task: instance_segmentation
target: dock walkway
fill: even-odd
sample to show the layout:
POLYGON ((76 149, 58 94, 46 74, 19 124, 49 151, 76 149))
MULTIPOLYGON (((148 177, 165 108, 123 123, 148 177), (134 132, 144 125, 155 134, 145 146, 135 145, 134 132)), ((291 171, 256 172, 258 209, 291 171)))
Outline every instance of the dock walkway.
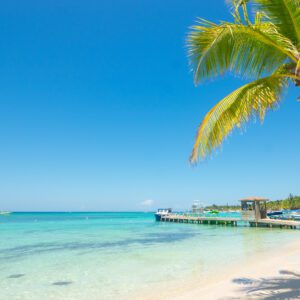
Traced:
POLYGON ((201 224, 207 224, 226 225, 237 226, 237 222, 241 220, 237 218, 231 218, 211 217, 198 217, 185 215, 173 214, 169 214, 171 215, 163 216, 161 217, 161 221, 166 222, 188 223, 201 224))
POLYGON ((164 222, 188 223, 197 224, 225 225, 232 226, 238 226, 238 222, 248 223, 252 227, 262 227, 277 228, 296 229, 300 229, 300 221, 271 219, 250 220, 248 221, 242 219, 236 218, 214 217, 201 217, 184 215, 176 214, 169 214, 169 215, 161 217, 161 221, 164 222))
POLYGON ((261 219, 257 221, 249 221, 251 227, 260 227, 279 228, 296 229, 300 229, 300 221, 287 220, 271 219, 261 219))

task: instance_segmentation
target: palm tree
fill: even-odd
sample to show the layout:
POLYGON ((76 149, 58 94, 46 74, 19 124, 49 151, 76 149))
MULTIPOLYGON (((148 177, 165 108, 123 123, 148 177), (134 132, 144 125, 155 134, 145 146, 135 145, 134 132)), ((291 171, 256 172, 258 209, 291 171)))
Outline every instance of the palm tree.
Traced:
POLYGON ((282 97, 282 92, 291 84, 300 85, 300 0, 230 0, 231 12, 234 18, 234 23, 222 22, 218 24, 199 18, 196 25, 192 27, 188 37, 189 56, 196 84, 203 80, 211 78, 229 71, 247 80, 253 80, 242 86, 224 98, 207 113, 198 129, 194 147, 190 159, 192 163, 205 158, 221 145, 224 140, 234 128, 242 128, 245 123, 251 120, 264 120, 266 112, 278 106, 282 97), (250 4, 254 15, 249 17, 247 8, 250 4))

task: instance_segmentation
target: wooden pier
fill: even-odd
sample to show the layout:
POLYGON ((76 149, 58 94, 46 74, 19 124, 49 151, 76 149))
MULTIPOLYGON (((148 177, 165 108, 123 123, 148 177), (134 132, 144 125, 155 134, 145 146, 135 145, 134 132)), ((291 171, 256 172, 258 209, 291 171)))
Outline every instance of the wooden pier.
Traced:
POLYGON ((224 225, 237 226, 237 222, 241 220, 237 218, 230 218, 210 217, 198 217, 185 215, 173 214, 169 214, 171 215, 163 216, 161 217, 161 221, 164 222, 171 222, 184 223, 201 224, 222 225, 224 225))
POLYGON ((248 220, 246 221, 242 219, 236 218, 232 218, 210 217, 201 217, 185 215, 175 214, 169 214, 169 215, 161 217, 161 222, 166 222, 198 224, 216 225, 231 226, 238 226, 238 221, 244 224, 248 224, 251 227, 263 227, 274 228, 295 229, 300 229, 300 221, 267 219, 268 218, 257 220, 248 220))
POLYGON ((261 220, 253 221, 249 221, 249 223, 251 227, 262 227, 275 228, 294 229, 300 229, 300 221, 287 220, 271 219, 259 219, 261 220))

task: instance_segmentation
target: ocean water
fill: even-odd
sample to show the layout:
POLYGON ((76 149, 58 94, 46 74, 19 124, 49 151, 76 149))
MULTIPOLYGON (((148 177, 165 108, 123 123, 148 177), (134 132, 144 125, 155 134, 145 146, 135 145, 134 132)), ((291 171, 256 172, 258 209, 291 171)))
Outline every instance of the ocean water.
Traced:
POLYGON ((290 242, 300 237, 300 230, 287 230, 188 224, 164 223, 155 222, 153 213, 13 213, 11 216, 0 216, 0 299, 11 300, 61 299, 70 300, 122 299, 128 297, 137 291, 193 276, 205 277, 225 267, 229 267, 243 261, 256 254, 290 242))

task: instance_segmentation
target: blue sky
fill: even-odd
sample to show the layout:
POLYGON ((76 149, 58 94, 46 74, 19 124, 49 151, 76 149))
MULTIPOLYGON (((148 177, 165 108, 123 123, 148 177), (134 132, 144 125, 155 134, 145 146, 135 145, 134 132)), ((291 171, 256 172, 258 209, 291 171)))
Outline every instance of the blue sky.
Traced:
POLYGON ((227 141, 217 155, 196 167, 191 167, 188 162, 197 126, 210 107, 242 83, 232 76, 223 77, 197 87, 193 83, 186 56, 185 40, 188 29, 198 16, 215 21, 231 19, 223 0, 199 1, 168 0, 160 1, 91 0, 81 1, 28 1, 22 2, 13 0, 3 3, 0 13, 0 56, 1 60, 0 77, 0 209, 15 210, 143 210, 142 201, 153 200, 152 208, 168 206, 184 209, 190 207, 193 200, 199 200, 203 203, 236 203, 242 196, 255 195, 275 199, 286 197, 289 193, 300 194, 299 177, 300 158, 299 123, 300 103, 296 101, 297 91, 294 87, 286 94, 280 110, 269 113, 264 124, 250 124, 244 134, 236 133, 227 141))

